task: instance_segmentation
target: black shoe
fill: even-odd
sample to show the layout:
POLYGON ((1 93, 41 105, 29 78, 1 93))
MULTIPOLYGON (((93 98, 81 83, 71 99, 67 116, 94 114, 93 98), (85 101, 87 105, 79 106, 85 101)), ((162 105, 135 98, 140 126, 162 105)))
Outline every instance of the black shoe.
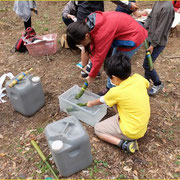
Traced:
POLYGON ((134 152, 139 150, 139 149, 138 145, 137 140, 129 141, 121 140, 120 144, 121 148, 120 146, 121 149, 130 153, 136 153, 134 152))
POLYGON ((107 88, 103 90, 98 93, 99 96, 104 96, 109 90, 109 88, 105 87, 107 88))

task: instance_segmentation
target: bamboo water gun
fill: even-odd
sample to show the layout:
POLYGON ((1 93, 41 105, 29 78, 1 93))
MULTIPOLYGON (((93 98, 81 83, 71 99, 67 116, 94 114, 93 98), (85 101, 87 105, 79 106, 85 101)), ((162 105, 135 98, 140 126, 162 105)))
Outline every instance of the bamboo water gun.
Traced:
POLYGON ((87 106, 87 103, 77 103, 78 106, 82 107, 87 106))
POLYGON ((146 40, 145 39, 144 43, 146 51, 146 58, 147 58, 150 70, 151 72, 153 69, 153 64, 151 55, 150 51, 146 50, 149 48, 148 41, 146 40))
POLYGON ((80 92, 78 92, 80 93, 76 95, 75 98, 75 99, 79 99, 84 93, 86 89, 88 86, 88 82, 86 80, 84 84, 82 87, 80 92))
POLYGON ((33 69, 32 68, 30 69, 29 70, 24 72, 20 75, 8 85, 10 88, 11 88, 24 78, 26 75, 30 73, 33 69))
POLYGON ((31 143, 35 149, 36 150, 43 161, 44 162, 45 162, 47 166, 50 170, 55 178, 55 179, 59 179, 54 171, 50 165, 47 161, 45 156, 37 144, 34 140, 31 140, 31 143))

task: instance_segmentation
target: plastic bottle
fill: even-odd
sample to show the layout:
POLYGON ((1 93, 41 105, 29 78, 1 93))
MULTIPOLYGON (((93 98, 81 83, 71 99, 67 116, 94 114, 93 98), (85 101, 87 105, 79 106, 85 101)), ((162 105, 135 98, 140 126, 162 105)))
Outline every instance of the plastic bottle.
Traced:
POLYGON ((45 131, 45 135, 48 142, 49 147, 58 170, 63 177, 66 177, 71 175, 91 165, 92 161, 91 149, 89 140, 89 136, 80 123, 77 119, 71 116, 68 117, 50 124, 46 126, 45 131))
POLYGON ((16 79, 22 75, 22 73, 20 73, 14 78, 6 83, 6 88, 7 94, 9 98, 11 104, 16 111, 26 116, 31 116, 37 112, 45 103, 43 90, 42 87, 40 80, 40 77, 32 77, 32 75, 28 74, 19 81, 13 87, 9 87, 10 84, 16 79))

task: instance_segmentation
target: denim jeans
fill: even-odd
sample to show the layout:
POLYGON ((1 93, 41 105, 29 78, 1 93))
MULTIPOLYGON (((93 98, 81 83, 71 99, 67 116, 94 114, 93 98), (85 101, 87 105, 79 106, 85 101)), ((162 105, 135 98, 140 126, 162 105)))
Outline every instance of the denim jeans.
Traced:
MULTIPOLYGON (((119 52, 122 53, 122 54, 128 56, 131 60, 132 57, 138 50, 143 44, 143 43, 136 48, 136 49, 129 51, 117 51, 117 48, 114 48, 112 52, 112 56, 119 52)), ((108 76, 107 81, 107 83, 106 87, 110 89, 111 88, 116 86, 112 85, 111 81, 110 83, 110 79, 108 76)))
POLYGON ((115 11, 122 12, 130 15, 133 11, 129 10, 131 9, 126 9, 118 5, 117 6, 117 7, 115 11))
POLYGON ((75 22, 71 19, 67 19, 69 18, 62 17, 63 22, 67 25, 65 26, 67 26, 72 23, 75 22))
MULTIPOLYGON (((161 82, 157 73, 155 69, 154 69, 151 71, 150 71, 148 63, 148 60, 145 58, 147 57, 145 57, 143 65, 143 67, 145 71, 145 76, 144 74, 145 78, 149 81, 152 80, 154 85, 156 86, 161 84, 161 82)), ((151 53, 153 64, 157 58, 161 52, 162 52, 165 47, 166 46, 157 46, 155 47, 154 48, 152 54, 151 53)))

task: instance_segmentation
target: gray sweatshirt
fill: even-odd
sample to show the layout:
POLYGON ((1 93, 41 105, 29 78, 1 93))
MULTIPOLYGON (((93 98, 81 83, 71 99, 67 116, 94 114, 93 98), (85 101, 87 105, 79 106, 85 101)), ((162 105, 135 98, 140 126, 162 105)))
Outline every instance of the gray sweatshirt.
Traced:
POLYGON ((148 31, 148 41, 152 43, 150 44, 154 47, 158 46, 156 45, 164 46, 166 45, 170 31, 174 18, 175 12, 171 1, 155 1, 152 10, 146 21, 144 26, 148 31))
POLYGON ((77 12, 77 1, 69 1, 65 6, 62 12, 62 16, 65 18, 67 18, 67 16, 68 14, 76 16, 77 12))
POLYGON ((25 22, 27 22, 31 16, 31 9, 36 9, 36 5, 35 1, 31 0, 22 1, 20 0, 16 0, 14 3, 14 9, 13 9, 16 13, 16 14, 22 18, 25 22))

